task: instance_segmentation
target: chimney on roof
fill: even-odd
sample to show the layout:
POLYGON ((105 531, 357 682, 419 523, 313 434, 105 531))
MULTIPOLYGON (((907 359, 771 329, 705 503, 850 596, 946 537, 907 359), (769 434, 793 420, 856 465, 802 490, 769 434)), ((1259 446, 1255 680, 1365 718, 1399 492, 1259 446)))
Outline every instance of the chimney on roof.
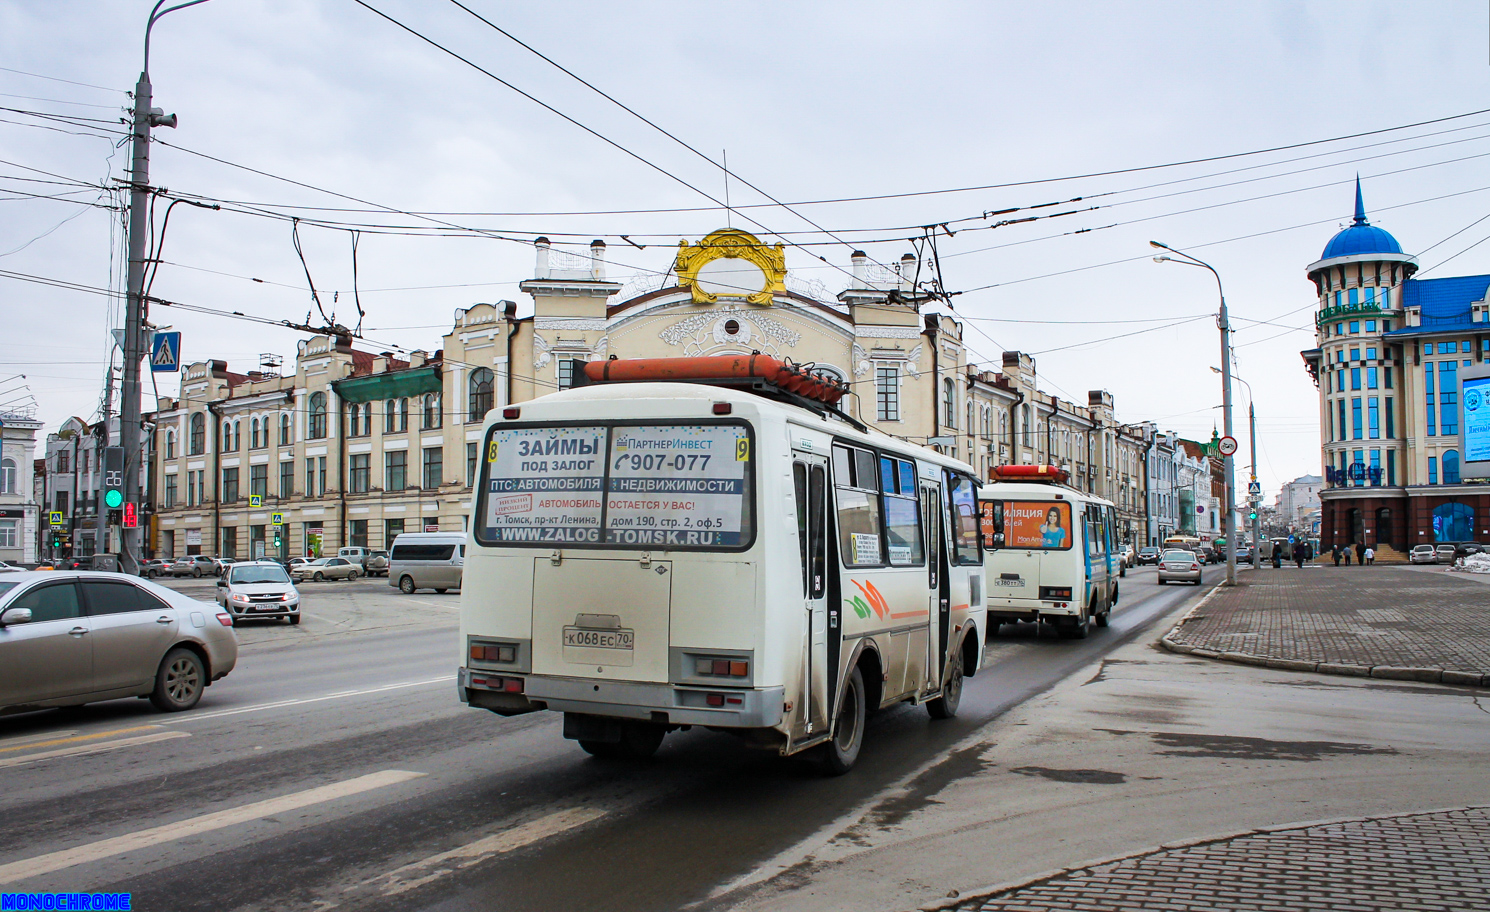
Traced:
POLYGON ((606 275, 605 266, 605 253, 606 245, 603 240, 597 239, 592 241, 590 245, 591 259, 591 274, 593 279, 597 281, 603 281, 606 275))
POLYGON ((851 255, 852 273, 857 288, 868 288, 866 271, 868 259, 867 254, 861 250, 854 250, 851 255))
POLYGON ((389 367, 391 353, 383 352, 373 358, 371 368, 371 373, 376 374, 386 372, 389 367))
POLYGON ((912 253, 906 253, 901 257, 900 262, 901 290, 913 290, 918 264, 917 257, 912 253))
POLYGON ((534 243, 536 255, 535 278, 546 279, 550 277, 549 255, 551 246, 551 241, 547 237, 539 236, 534 243))
POLYGON ((426 361, 426 353, 422 350, 415 350, 409 353, 408 359, 410 368, 422 367, 426 361))

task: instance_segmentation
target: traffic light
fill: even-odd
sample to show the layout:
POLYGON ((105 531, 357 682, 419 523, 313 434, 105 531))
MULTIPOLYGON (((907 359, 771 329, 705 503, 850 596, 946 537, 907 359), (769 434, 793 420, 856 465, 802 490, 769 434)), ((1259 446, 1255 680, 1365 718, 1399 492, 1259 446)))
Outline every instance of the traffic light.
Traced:
POLYGON ((124 501, 124 474, 125 466, 124 449, 120 447, 105 447, 103 455, 103 497, 105 506, 111 510, 120 509, 124 501))
POLYGON ((1249 513, 1249 521, 1256 521, 1258 515, 1255 510, 1249 513))

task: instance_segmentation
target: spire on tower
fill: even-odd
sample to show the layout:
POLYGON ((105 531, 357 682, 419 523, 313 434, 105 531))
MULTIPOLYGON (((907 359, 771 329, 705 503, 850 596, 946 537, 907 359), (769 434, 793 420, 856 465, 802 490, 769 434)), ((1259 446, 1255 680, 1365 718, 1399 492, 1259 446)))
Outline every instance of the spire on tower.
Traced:
POLYGON ((1356 182, 1356 193, 1354 219, 1354 225, 1363 225, 1368 224, 1364 207, 1359 175, 1357 175, 1356 182))

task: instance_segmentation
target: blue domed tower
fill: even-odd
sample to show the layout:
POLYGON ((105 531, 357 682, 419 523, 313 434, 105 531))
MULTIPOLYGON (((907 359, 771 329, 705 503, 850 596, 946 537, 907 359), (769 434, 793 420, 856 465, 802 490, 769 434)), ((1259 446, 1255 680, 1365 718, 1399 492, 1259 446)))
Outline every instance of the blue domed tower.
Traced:
POLYGON ((1405 499, 1399 486, 1405 484, 1404 423, 1402 345, 1386 335, 1404 327, 1402 285, 1418 268, 1390 233, 1369 223, 1357 177, 1354 219, 1330 239, 1320 258, 1306 269, 1318 295, 1316 348, 1303 354, 1319 389, 1324 484, 1320 536, 1322 548, 1356 544, 1403 547, 1405 499))

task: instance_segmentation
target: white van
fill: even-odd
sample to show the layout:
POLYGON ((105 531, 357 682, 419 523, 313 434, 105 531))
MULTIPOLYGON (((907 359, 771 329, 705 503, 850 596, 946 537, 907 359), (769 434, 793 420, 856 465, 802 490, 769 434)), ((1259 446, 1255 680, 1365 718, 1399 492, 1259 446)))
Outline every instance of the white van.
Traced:
POLYGON ((466 541, 465 533, 442 532, 438 533, 404 533, 397 536, 390 551, 388 578, 390 584, 406 594, 411 594, 420 589, 433 589, 438 593, 461 588, 466 541))

